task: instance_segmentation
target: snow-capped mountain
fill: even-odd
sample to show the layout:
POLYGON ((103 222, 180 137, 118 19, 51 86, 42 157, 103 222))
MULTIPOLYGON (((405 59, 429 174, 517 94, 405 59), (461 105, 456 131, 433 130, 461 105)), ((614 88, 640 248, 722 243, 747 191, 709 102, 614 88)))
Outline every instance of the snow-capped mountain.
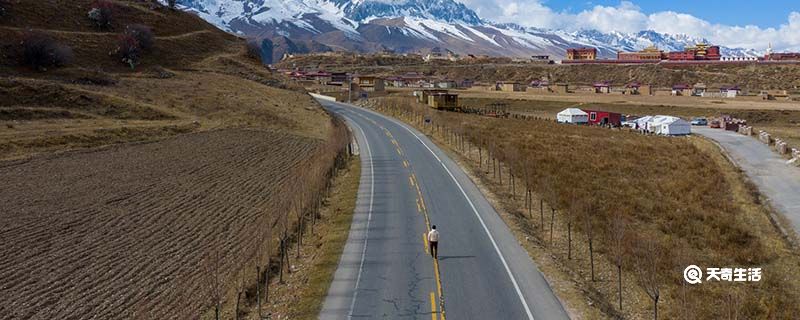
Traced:
MULTIPOLYGON (((346 50, 368 52, 387 50, 398 52, 423 52, 435 47, 444 47, 456 53, 507 56, 551 55, 555 58, 563 57, 566 48, 588 46, 597 47, 601 58, 615 57, 617 51, 632 51, 655 45, 665 51, 680 51, 686 46, 708 41, 687 36, 663 34, 652 31, 643 31, 636 33, 605 33, 595 30, 584 30, 572 32, 524 27, 513 24, 499 24, 481 19, 474 11, 456 0, 178 0, 179 5, 223 29, 243 35, 273 39, 277 37, 295 47, 312 48, 319 50, 346 50)), ((736 56, 754 56, 760 53, 753 50, 722 47, 722 54, 736 56)), ((288 51, 284 48, 276 53, 288 51)))

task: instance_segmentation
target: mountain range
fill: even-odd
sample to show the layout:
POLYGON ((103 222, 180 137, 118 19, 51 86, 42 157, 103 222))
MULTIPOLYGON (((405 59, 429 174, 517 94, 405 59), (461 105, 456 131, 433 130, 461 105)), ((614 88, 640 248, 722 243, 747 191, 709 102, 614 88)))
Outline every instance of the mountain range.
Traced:
MULTIPOLYGON (((185 10, 193 12, 224 30, 249 37, 270 40, 263 47, 273 53, 266 60, 275 60, 285 53, 302 53, 337 50, 364 52, 390 51, 400 53, 424 53, 433 48, 443 48, 459 54, 523 57, 534 55, 549 55, 556 59, 563 58, 568 47, 596 47, 600 58, 614 58, 617 51, 635 51, 650 46, 656 46, 665 51, 677 51, 697 43, 710 43, 707 39, 697 38, 681 34, 666 34, 648 30, 632 33, 613 32, 609 33, 592 30, 571 31, 533 28, 514 24, 500 24, 483 19, 474 11, 456 0, 178 0, 178 4, 185 10)), ((757 50, 721 46, 723 56, 755 56, 761 54, 757 50)))

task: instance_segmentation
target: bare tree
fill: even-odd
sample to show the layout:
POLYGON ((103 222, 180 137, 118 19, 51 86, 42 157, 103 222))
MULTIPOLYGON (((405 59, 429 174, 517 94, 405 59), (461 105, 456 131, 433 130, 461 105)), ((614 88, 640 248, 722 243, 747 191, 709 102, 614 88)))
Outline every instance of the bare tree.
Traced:
POLYGON ((204 259, 203 263, 204 267, 206 282, 206 291, 207 295, 215 309, 215 319, 219 320, 220 318, 223 287, 221 276, 221 265, 222 261, 221 252, 217 245, 214 244, 204 259))
POLYGON ((588 247, 590 260, 591 278, 592 281, 595 281, 595 272, 593 254, 594 230, 594 224, 595 216, 597 213, 597 208, 593 201, 589 201, 585 208, 583 220, 584 224, 584 231, 586 234, 588 242, 588 247))
POLYGON ((241 270, 241 278, 237 280, 237 294, 235 310, 235 319, 239 320, 240 318, 240 308, 242 297, 244 293, 245 289, 245 274, 246 274, 245 270, 241 270))
POLYGON ((608 238, 610 246, 610 252, 613 262, 617 269, 618 281, 618 296, 619 310, 622 311, 622 301, 623 297, 622 288, 622 266, 626 251, 627 223, 622 215, 617 214, 612 217, 610 227, 608 230, 608 238))
POLYGON ((653 302, 653 314, 654 320, 658 320, 658 304, 660 297, 660 288, 663 283, 663 275, 660 273, 659 268, 663 261, 662 250, 653 235, 644 235, 643 239, 640 240, 636 250, 637 265, 636 267, 638 283, 650 298, 653 302))

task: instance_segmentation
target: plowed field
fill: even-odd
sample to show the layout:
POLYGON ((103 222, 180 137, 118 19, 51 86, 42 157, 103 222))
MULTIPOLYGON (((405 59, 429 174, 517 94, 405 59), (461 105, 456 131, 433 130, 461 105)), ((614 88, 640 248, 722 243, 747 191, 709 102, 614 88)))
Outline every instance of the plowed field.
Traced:
POLYGON ((223 271, 238 263, 256 241, 252 239, 257 221, 263 221, 295 167, 323 141, 270 131, 240 130, 222 130, 180 136, 158 142, 121 145, 93 151, 73 152, 19 161, 0 162, 0 267, 0 319, 118 319, 139 318, 162 319, 172 318, 183 319, 198 318, 208 304, 203 297, 207 281, 201 262, 212 248, 220 248, 223 271))

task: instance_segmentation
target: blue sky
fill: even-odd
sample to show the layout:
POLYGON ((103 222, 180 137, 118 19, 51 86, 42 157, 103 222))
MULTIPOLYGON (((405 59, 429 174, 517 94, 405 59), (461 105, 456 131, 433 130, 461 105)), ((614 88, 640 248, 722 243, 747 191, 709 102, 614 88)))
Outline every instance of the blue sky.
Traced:
POLYGON ((483 18, 491 21, 516 23, 524 26, 571 31, 582 29, 593 29, 605 32, 617 32, 630 33, 647 30, 670 34, 683 34, 708 40, 714 44, 737 48, 764 50, 770 45, 778 51, 800 51, 800 0, 723 1, 719 0, 591 0, 459 0, 474 10, 483 18))
MULTIPOLYGON (((770 27, 779 27, 781 23, 786 23, 786 18, 791 11, 800 11, 800 0, 735 1, 697 0, 663 0, 657 1, 649 0, 647 1, 633 1, 644 13, 649 14, 662 11, 673 11, 687 13, 710 22, 729 25, 755 25, 763 28, 770 27)), ((567 11, 573 13, 577 13, 584 10, 591 10, 595 5, 610 6, 616 6, 621 1, 601 0, 590 1, 580 0, 548 0, 542 2, 556 11, 567 11)))

